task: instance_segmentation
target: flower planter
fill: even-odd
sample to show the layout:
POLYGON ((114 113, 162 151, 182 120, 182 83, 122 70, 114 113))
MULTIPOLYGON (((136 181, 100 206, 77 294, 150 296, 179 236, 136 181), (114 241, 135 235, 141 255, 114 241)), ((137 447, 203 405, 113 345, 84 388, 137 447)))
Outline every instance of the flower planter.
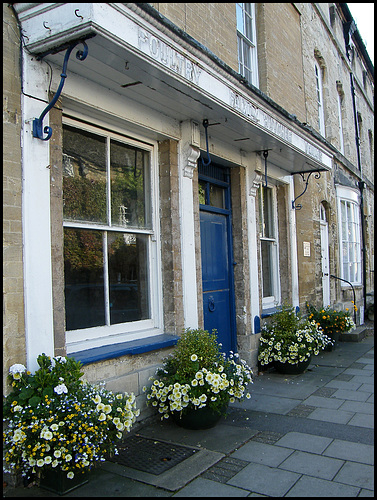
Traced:
POLYGON ((304 372, 308 367, 309 366, 311 361, 311 357, 305 361, 294 364, 287 363, 283 363, 278 361, 274 361, 274 366, 276 370, 277 371, 282 374, 300 374, 304 372))
POLYGON ((52 468, 48 468, 43 471, 39 481, 39 487, 55 493, 59 495, 63 495, 87 483, 88 483, 89 473, 88 471, 76 473, 72 479, 67 478, 67 471, 64 471, 58 468, 54 469, 52 468))
MULTIPOLYGON (((188 429, 197 430, 208 429, 214 427, 218 423, 222 416, 224 412, 219 413, 214 411, 211 408, 205 407, 198 409, 189 409, 186 413, 182 413, 175 411, 171 412, 171 416, 175 423, 179 426, 188 429)), ((221 409, 225 411, 225 408, 221 409)))
POLYGON ((332 340, 335 343, 332 345, 327 345, 324 350, 326 351, 330 351, 330 352, 335 350, 337 342, 339 341, 340 333, 339 331, 335 331, 330 335, 329 333, 328 335, 332 340))

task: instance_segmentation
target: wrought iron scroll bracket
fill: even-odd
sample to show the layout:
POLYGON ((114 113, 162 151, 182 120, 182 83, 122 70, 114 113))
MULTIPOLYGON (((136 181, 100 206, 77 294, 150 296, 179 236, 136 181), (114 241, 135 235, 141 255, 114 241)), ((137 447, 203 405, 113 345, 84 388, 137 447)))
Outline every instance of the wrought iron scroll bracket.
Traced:
POLYGON ((266 149, 264 150, 258 150, 253 152, 255 152, 259 155, 263 154, 265 165, 265 182, 264 187, 267 187, 268 183, 267 178, 267 165, 268 151, 271 149, 266 149))
POLYGON ((296 204, 296 200, 302 196, 304 195, 307 190, 310 177, 311 177, 312 173, 315 173, 315 179, 319 179, 321 176, 320 171, 311 171, 309 172, 297 172, 294 174, 299 174, 304 182, 305 182, 305 187, 303 192, 295 198, 292 202, 292 209, 299 210, 303 207, 302 206, 301 204, 296 204), (305 174, 308 174, 306 180, 305 178, 305 174))
POLYGON ((68 61, 71 53, 74 48, 80 43, 84 46, 84 50, 78 50, 76 54, 76 58, 81 61, 82 61, 87 57, 88 53, 88 47, 84 40, 79 40, 72 43, 68 48, 65 55, 64 60, 61 76, 61 80, 58 88, 53 98, 45 109, 41 114, 39 118, 35 118, 33 121, 33 137, 38 138, 41 140, 46 141, 50 139, 52 135, 52 128, 48 126, 43 127, 43 120, 45 116, 53 107, 59 98, 61 94, 67 75, 66 73, 67 69, 68 61), (43 134, 47 134, 44 138, 43 134))
POLYGON ((221 124, 219 123, 214 123, 210 124, 208 120, 209 119, 204 119, 202 123, 205 129, 206 147, 208 161, 204 161, 203 157, 201 160, 204 166, 206 166, 210 165, 211 161, 210 154, 209 154, 208 135, 208 127, 211 126, 221 124))

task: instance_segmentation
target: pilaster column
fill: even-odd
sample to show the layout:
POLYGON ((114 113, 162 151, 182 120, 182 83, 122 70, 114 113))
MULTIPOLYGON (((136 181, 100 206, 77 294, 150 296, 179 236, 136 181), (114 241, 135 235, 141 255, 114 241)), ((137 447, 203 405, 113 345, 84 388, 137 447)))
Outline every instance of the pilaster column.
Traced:
POLYGON ((200 135, 198 123, 191 121, 186 121, 181 123, 181 137, 179 161, 180 163, 179 174, 181 196, 180 197, 181 237, 182 274, 184 315, 184 322, 185 328, 198 328, 196 267, 195 248, 194 214, 193 193, 193 175, 200 153, 200 135))
POLYGON ((256 213, 256 201, 257 191, 261 184, 263 177, 261 173, 255 170, 250 169, 248 194, 249 192, 248 203, 248 221, 249 243, 249 256, 250 260, 249 264, 250 270, 250 300, 251 308, 252 330, 256 334, 254 320, 255 316, 260 316, 260 281, 261 275, 259 267, 260 267, 258 257, 258 233, 256 213))

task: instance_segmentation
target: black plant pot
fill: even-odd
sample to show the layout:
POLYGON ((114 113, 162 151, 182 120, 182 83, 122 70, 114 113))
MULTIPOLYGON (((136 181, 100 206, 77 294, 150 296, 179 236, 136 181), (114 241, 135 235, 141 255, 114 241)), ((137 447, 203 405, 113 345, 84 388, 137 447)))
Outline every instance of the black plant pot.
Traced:
POLYGON ((282 374, 300 374, 304 372, 308 367, 309 366, 311 361, 311 357, 309 357, 306 361, 295 363, 297 364, 283 363, 278 361, 274 361, 274 366, 276 370, 277 371, 282 374))

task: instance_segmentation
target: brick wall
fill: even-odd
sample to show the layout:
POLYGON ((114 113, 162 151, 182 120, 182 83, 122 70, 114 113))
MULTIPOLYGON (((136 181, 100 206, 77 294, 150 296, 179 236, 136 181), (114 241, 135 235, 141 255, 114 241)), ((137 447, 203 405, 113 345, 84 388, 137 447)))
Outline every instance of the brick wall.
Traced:
POLYGON ((21 204, 22 183, 20 135, 21 131, 21 99, 20 46, 19 29, 12 11, 8 4, 4 2, 3 7, 3 149, 3 319, 3 381, 5 393, 9 392, 6 377, 9 367, 15 363, 26 364, 25 330, 24 319, 22 243, 21 204))

